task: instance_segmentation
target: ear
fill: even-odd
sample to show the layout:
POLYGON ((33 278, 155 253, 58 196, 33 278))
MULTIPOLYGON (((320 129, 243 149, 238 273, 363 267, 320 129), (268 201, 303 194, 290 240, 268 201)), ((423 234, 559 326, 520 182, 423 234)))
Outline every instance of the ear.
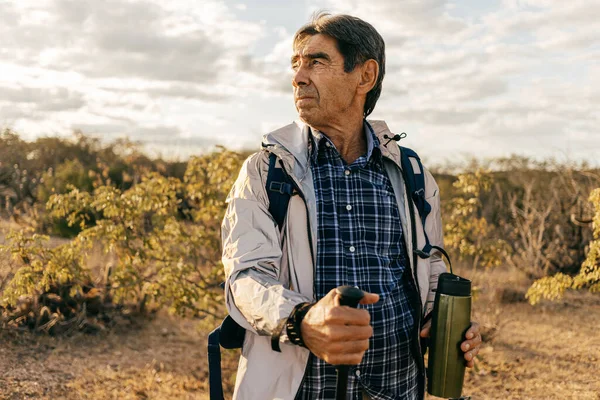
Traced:
POLYGON ((366 95, 376 84, 379 72, 379 66, 377 62, 373 59, 368 59, 360 68, 361 72, 360 79, 358 87, 358 92, 366 95))

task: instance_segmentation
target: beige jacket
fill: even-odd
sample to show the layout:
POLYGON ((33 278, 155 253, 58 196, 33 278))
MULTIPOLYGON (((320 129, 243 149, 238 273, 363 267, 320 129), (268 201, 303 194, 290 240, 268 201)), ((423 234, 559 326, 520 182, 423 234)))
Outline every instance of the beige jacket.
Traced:
MULTIPOLYGON (((223 255, 222 259, 227 279, 225 287, 226 303, 230 316, 247 330, 238 368, 234 399, 287 399, 292 400, 300 387, 309 355, 309 350, 291 344, 284 334, 281 338, 281 353, 271 350, 271 335, 280 322, 289 316, 294 306, 301 302, 314 301, 313 282, 316 254, 317 221, 315 195, 308 154, 309 128, 301 123, 293 123, 266 135, 263 140, 263 150, 250 156, 245 162, 227 200, 228 206, 222 225, 223 255), (269 161, 268 152, 274 152, 282 161, 285 169, 301 190, 302 194, 292 196, 281 234, 269 212, 269 202, 265 187, 269 161)), ((400 165, 400 148, 392 141, 387 147, 380 146, 386 170, 390 178, 399 207, 407 252, 412 255, 411 227, 408 207, 414 203, 407 201, 400 165)), ((411 270, 418 283, 424 314, 432 308, 438 275, 447 270, 445 265, 437 253, 428 259, 410 256, 411 270), (412 261, 417 260, 416 269, 412 261)), ((425 169, 426 199, 433 208, 424 225, 432 245, 443 246, 438 186, 430 173, 425 169)), ((369 121, 382 144, 387 142, 383 135, 393 136, 384 121, 369 121)), ((416 227, 419 249, 425 244, 422 224, 417 217, 416 227)))

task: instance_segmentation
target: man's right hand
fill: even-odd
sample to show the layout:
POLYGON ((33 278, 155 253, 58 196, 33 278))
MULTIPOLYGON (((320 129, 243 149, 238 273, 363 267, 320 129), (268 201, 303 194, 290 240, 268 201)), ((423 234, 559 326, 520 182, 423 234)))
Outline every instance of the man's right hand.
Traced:
MULTIPOLYGON (((338 290, 334 289, 320 300, 308 311, 301 324, 301 333, 304 343, 312 353, 329 364, 338 365, 356 365, 360 363, 369 345, 369 339, 374 332, 370 324, 370 314, 365 309, 356 309, 346 306, 340 306, 338 290)), ((375 304, 379 299, 379 295, 366 292, 359 304, 375 304)))

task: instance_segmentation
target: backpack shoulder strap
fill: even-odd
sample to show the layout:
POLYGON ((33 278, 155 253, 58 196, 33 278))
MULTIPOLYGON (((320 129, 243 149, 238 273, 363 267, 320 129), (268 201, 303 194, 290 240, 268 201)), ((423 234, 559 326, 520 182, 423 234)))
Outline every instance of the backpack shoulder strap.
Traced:
POLYGON ((224 398, 222 383, 221 362, 220 343, 220 336, 221 326, 219 326, 208 335, 208 353, 209 375, 209 386, 210 400, 223 400, 224 398))
POLYGON ((289 202, 294 190, 294 187, 290 177, 288 176, 277 162, 278 158, 274 153, 269 153, 269 166, 266 184, 266 189, 269 200, 269 211, 280 229, 283 225, 284 220, 287 213, 289 202))
POLYGON ((425 228, 426 219, 431 211, 431 205, 425 200, 425 179, 423 166, 417 153, 411 149, 406 147, 400 146, 401 152, 401 161, 402 167, 405 172, 406 185, 409 196, 417 208, 425 234, 426 244, 424 248, 416 251, 421 258, 428 258, 432 248, 426 233, 425 228))
POLYGON ((432 249, 438 250, 447 260, 452 273, 452 266, 450 258, 446 251, 441 247, 430 244, 425 228, 426 219, 431 211, 431 205, 425 200, 425 182, 424 169, 419 156, 414 150, 406 147, 400 146, 401 152, 401 164, 404 171, 406 171, 405 176, 407 191, 418 210, 422 225, 426 243, 423 249, 416 249, 415 252, 420 258, 430 258, 432 249))

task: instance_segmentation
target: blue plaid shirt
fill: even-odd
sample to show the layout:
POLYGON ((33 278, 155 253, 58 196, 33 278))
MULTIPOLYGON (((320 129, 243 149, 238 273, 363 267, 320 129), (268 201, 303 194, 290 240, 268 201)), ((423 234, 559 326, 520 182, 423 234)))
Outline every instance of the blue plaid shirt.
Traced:
MULTIPOLYGON (((316 299, 322 298, 332 289, 341 285, 352 285, 381 296, 379 302, 373 305, 361 306, 369 311, 374 332, 361 364, 350 368, 348 391, 348 399, 361 400, 363 392, 373 399, 418 399, 418 369, 410 348, 416 316, 411 306, 418 295, 408 268, 398 207, 390 181, 384 168, 377 137, 365 122, 367 153, 348 165, 341 157, 332 142, 324 134, 312 131, 311 158, 316 199, 318 224, 317 261, 315 277, 316 299)), ((336 374, 335 368, 311 354, 304 380, 296 399, 335 399, 336 374)))

